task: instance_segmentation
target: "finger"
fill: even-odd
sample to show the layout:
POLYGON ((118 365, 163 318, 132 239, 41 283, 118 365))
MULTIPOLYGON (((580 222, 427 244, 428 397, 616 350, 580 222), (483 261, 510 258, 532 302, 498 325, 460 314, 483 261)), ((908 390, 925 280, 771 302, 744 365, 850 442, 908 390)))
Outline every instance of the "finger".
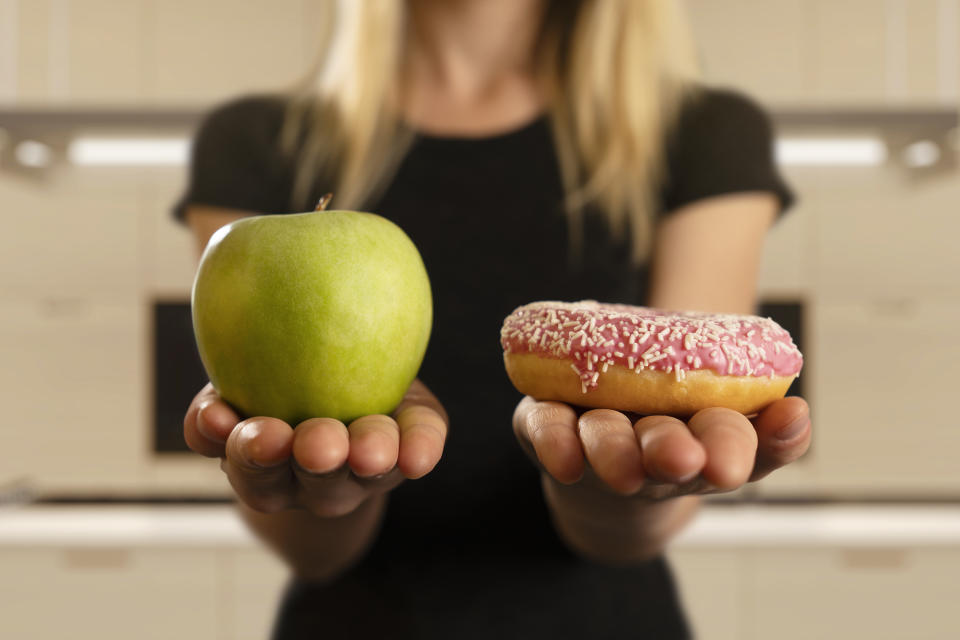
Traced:
POLYGON ((400 484, 405 479, 399 470, 395 468, 384 476, 368 479, 357 478, 346 465, 328 474, 312 474, 294 463, 293 468, 298 485, 297 494, 297 504, 304 507, 315 515, 322 517, 340 517, 353 512, 362 504, 374 496, 388 492, 400 484))
POLYGON ((753 421, 758 439, 758 450, 754 469, 749 480, 759 480, 773 471, 798 459, 809 449, 812 435, 809 407, 801 397, 788 397, 775 402, 763 410, 753 421))
POLYGON ((632 494, 641 488, 645 477, 640 447, 630 421, 624 414, 611 410, 599 409, 586 412, 580 418, 578 423, 580 439, 585 455, 597 477, 616 492, 626 495, 632 494))
POLYGON ((572 408, 565 404, 557 402, 540 402, 526 396, 518 405, 514 415, 514 430, 519 440, 526 450, 534 455, 546 471, 558 481, 565 484, 574 483, 582 477, 585 466, 584 453, 577 430, 577 417, 572 408))
POLYGON ((189 448, 197 453, 209 457, 222 457, 224 453, 224 442, 208 435, 200 428, 199 417, 202 409, 213 405, 219 402, 219 396, 211 384, 207 384, 193 399, 185 415, 183 425, 184 439, 189 448))
POLYGON ((349 431, 341 421, 329 418, 314 418, 301 423, 294 429, 293 454, 293 471, 297 481, 297 502, 315 515, 322 517, 339 517, 352 512, 370 496, 370 491, 353 476, 347 463, 349 452, 349 431))
POLYGON ((349 434, 346 426, 340 421, 330 418, 315 418, 300 423, 295 429, 292 449, 294 474, 298 482, 297 501, 315 515, 323 517, 338 517, 351 512, 368 497, 366 490, 350 478, 350 470, 346 463, 349 451, 349 434))
POLYGON ((289 461, 294 438, 293 430, 284 422, 274 418, 258 417, 241 422, 231 433, 226 443, 226 456, 221 464, 238 496, 245 504, 258 511, 273 513, 289 507, 292 503, 294 483, 289 461))
POLYGON ((446 419, 430 407, 419 405, 408 405, 395 415, 400 434, 400 446, 397 463, 404 476, 411 479, 419 478, 430 472, 440 460, 444 447, 447 431, 446 419))
POLYGON ((719 489, 732 490, 744 484, 748 479, 753 468, 757 449, 757 434, 749 420, 738 412, 722 408, 711 408, 700 411, 689 420, 689 428, 699 440, 706 451, 706 460, 702 473, 705 479, 719 489))
POLYGON ((362 478, 383 475, 390 471, 397 463, 400 440, 399 427, 394 419, 384 415, 368 415, 354 420, 349 426, 349 445, 348 464, 355 474, 362 478))
POLYGON ((659 481, 671 483, 682 483, 690 481, 700 473, 704 466, 707 457, 705 448, 696 438, 683 421, 667 416, 648 416, 637 421, 634 426, 635 436, 641 447, 644 468, 648 475, 659 481))
POLYGON ((449 417, 441 403, 423 382, 416 378, 408 389, 403 399, 394 411, 394 417, 410 406, 425 406, 434 410, 443 420, 449 426, 449 417))
POLYGON ((218 397, 206 399, 200 403, 197 422, 199 432, 212 441, 224 444, 235 426, 241 421, 240 417, 228 404, 218 397))
POLYGON ((294 431, 292 454, 297 464, 308 473, 321 475, 331 473, 345 466, 349 452, 349 434, 346 426, 340 421, 330 418, 314 418, 300 423, 294 431))

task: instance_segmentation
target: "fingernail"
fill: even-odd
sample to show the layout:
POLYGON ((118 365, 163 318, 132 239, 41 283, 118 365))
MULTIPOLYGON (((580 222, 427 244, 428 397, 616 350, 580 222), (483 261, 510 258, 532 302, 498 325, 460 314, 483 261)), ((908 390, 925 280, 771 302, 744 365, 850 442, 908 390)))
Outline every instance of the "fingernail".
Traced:
POLYGON ((798 436, 806 429, 810 422, 809 416, 805 415, 796 419, 788 425, 779 430, 776 434, 777 439, 785 441, 791 440, 798 436))
POLYGON ((246 421, 239 424, 235 427, 235 435, 237 443, 237 451, 243 463, 256 467, 262 466, 254 460, 249 450, 256 436, 256 428, 253 422, 246 421))
POLYGON ((260 435, 260 425, 256 422, 247 421, 238 425, 239 433, 237 434, 238 440, 238 449, 243 462, 253 467, 266 469, 277 466, 283 462, 283 459, 273 462, 260 461, 265 457, 261 441, 256 437, 260 435))
POLYGON ((217 425, 229 421, 222 407, 219 407, 215 402, 211 401, 200 406, 198 413, 197 428, 200 433, 210 440, 221 443, 225 442, 227 435, 222 434, 216 427, 217 425))

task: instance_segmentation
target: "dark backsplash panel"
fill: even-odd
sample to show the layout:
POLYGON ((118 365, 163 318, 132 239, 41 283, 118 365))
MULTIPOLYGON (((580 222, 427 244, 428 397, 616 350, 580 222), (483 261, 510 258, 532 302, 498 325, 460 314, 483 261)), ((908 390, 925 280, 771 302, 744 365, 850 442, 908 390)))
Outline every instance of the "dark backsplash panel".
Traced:
MULTIPOLYGON (((155 302, 153 313, 154 338, 153 349, 154 375, 153 393, 154 403, 154 450, 159 453, 188 451, 182 432, 182 423, 185 410, 194 396, 208 380, 197 351, 193 334, 189 302, 155 302)), ((772 318, 790 332, 800 350, 804 353, 804 307, 801 301, 777 301, 760 304, 758 314, 772 318)), ((803 375, 792 384, 788 394, 803 396, 803 375)))
MULTIPOLYGON (((758 314, 764 317, 770 317, 790 333, 796 345, 804 355, 804 363, 806 367, 807 359, 805 344, 804 307, 802 301, 778 301, 776 302, 762 302, 759 307, 758 314)), ((787 395, 804 396, 804 375, 802 372, 788 390, 787 395)))
POLYGON ((191 314, 189 302, 164 302, 155 302, 153 312, 154 341, 153 348, 154 451, 159 452, 179 452, 188 451, 182 432, 183 418, 188 405, 195 395, 208 381, 197 351, 193 334, 191 314))

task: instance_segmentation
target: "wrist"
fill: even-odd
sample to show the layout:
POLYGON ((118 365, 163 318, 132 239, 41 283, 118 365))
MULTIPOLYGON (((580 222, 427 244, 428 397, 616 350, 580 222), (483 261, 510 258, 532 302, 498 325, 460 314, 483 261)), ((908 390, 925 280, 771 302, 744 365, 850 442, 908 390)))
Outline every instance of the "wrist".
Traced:
POLYGON ((661 553, 670 539, 686 525, 696 512, 700 498, 696 496, 685 496, 661 500, 655 500, 634 496, 623 496, 606 489, 581 482, 570 485, 561 484, 547 474, 542 474, 543 490, 557 533, 572 550, 590 559, 610 564, 629 564, 647 560, 661 553))
POLYGON ((254 511, 242 503, 238 503, 242 517, 254 532, 285 561, 295 575, 300 579, 312 582, 323 582, 331 580, 345 572, 363 556, 372 544, 379 530, 387 499, 386 494, 378 494, 364 501, 352 511, 339 515, 322 516, 300 507, 269 514, 254 511))

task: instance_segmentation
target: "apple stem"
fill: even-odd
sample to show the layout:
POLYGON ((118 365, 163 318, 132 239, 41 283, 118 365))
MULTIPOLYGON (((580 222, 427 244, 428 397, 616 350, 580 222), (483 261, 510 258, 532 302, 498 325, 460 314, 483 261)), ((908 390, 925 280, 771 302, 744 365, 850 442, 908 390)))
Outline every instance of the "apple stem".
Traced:
POLYGON ((328 193, 321 197, 315 209, 315 212, 325 211, 327 206, 333 197, 333 193, 328 193))

